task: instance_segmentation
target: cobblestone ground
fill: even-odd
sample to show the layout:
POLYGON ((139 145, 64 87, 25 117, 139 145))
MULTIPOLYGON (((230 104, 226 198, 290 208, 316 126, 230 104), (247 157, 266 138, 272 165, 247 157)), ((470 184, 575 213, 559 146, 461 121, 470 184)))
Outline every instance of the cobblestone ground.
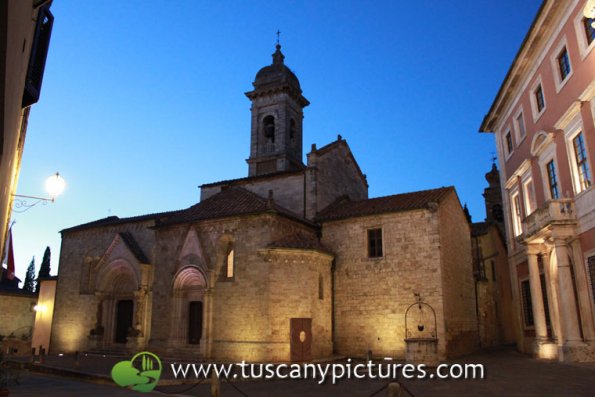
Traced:
MULTIPOLYGON (((595 395, 595 363, 573 365, 538 361, 510 350, 469 356, 453 362, 464 363, 482 363, 486 370, 486 378, 482 380, 441 380, 435 379, 413 380, 404 380, 403 384, 415 397, 462 396, 552 396, 568 397, 591 396, 595 395)), ((328 382, 322 385, 312 380, 243 381, 231 384, 221 382, 221 397, 311 396, 368 397, 385 386, 386 381, 365 379, 367 380, 345 380, 333 385, 328 382)), ((24 372, 21 376, 20 385, 11 387, 10 396, 32 396, 36 395, 73 397, 78 396, 137 396, 141 394, 116 387, 108 381, 104 384, 90 383, 77 379, 24 372)), ((210 385, 201 384, 188 390, 192 385, 160 386, 152 393, 143 395, 209 396, 210 385)), ((107 366, 107 361, 98 364, 95 373, 103 372, 107 366)), ((376 396, 388 396, 385 389, 379 392, 376 396)), ((87 371, 91 369, 87 363, 87 371)))

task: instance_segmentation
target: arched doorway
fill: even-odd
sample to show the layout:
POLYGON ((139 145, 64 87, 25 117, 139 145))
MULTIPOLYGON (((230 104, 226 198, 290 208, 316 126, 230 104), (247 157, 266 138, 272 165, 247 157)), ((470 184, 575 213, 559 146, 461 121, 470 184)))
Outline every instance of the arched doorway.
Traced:
POLYGON ((135 271, 129 263, 123 260, 118 260, 109 264, 101 270, 98 279, 97 293, 98 305, 97 324, 103 333, 103 345, 121 346, 125 345, 130 331, 134 326, 134 317, 137 304, 135 298, 135 294, 138 290, 138 278, 135 271), (105 317, 102 313, 106 313, 105 317))
POLYGON ((206 280, 201 270, 195 266, 187 266, 180 270, 174 278, 172 295, 172 318, 170 336, 170 347, 177 349, 182 349, 194 352, 200 352, 204 351, 204 307, 206 284, 206 280))

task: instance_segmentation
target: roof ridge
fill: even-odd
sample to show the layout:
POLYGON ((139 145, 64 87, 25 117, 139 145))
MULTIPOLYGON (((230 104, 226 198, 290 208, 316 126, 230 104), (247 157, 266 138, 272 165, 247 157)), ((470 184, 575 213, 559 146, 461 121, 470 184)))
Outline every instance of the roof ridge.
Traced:
POLYGON ((366 216, 392 212, 397 212, 428 208, 430 203, 438 203, 445 197, 448 192, 456 192, 454 186, 443 187, 402 193, 359 200, 336 200, 334 204, 328 206, 317 214, 316 219, 318 221, 334 220, 360 216, 366 216))

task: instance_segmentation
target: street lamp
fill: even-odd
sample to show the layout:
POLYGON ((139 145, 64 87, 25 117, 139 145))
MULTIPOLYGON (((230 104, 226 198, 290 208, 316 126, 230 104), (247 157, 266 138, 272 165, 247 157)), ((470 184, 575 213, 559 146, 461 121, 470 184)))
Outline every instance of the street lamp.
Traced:
POLYGON ((66 185, 64 178, 57 172, 48 178, 47 179, 45 185, 49 198, 43 197, 13 194, 14 199, 13 202, 13 210, 18 213, 24 212, 41 202, 45 205, 48 202, 54 202, 56 197, 62 193, 66 185), (24 199, 31 199, 36 201, 30 204, 24 199))

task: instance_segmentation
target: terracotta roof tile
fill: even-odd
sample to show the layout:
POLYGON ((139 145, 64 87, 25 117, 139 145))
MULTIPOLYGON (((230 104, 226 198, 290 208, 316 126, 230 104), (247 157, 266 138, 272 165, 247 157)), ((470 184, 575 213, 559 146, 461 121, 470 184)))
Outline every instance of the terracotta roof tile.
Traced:
POLYGON ((311 237, 299 235, 290 235, 282 238, 273 242, 268 245, 269 248, 285 248, 296 249, 313 250, 328 253, 332 252, 324 246, 318 239, 311 237))
POLYGON ((221 185, 232 185, 237 183, 257 181, 269 179, 273 179, 287 176, 295 174, 300 174, 304 172, 304 168, 299 170, 282 171, 261 175, 252 176, 246 177, 219 181, 200 185, 200 187, 211 187, 221 185))
POLYGON ((164 225, 193 222, 195 221, 261 213, 266 212, 274 212, 279 213, 303 222, 311 223, 298 215, 278 205, 272 200, 265 199, 245 189, 238 187, 229 187, 214 195, 185 210, 180 211, 176 214, 160 223, 160 225, 164 225))
POLYGON ((342 219, 354 217, 373 215, 384 213, 406 211, 425 208, 428 208, 428 204, 433 202, 438 203, 449 192, 454 191, 454 186, 435 189, 413 192, 356 201, 352 201, 345 197, 330 205, 318 214, 317 221, 325 221, 342 219))
POLYGON ((126 223, 147 221, 150 220, 157 220, 167 218, 181 211, 168 211, 170 212, 165 212, 148 214, 130 217, 121 218, 117 216, 110 216, 97 220, 67 228, 60 231, 61 233, 82 230, 96 227, 105 226, 109 226, 121 224, 126 223))

